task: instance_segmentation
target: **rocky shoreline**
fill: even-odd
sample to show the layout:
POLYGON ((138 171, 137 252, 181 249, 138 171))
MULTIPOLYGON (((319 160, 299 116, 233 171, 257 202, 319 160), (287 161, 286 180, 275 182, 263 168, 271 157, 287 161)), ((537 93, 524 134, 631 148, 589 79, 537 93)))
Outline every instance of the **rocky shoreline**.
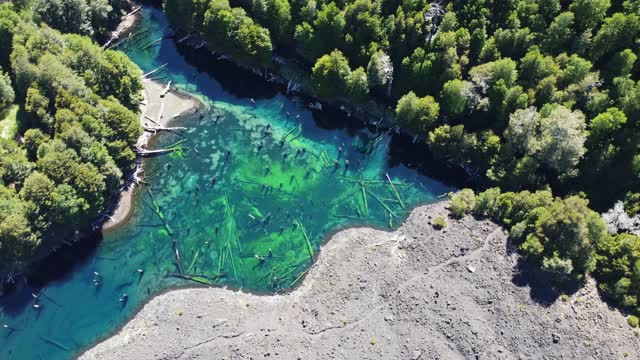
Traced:
MULTIPOLYGON (((165 85, 152 80, 144 79, 143 99, 141 105, 140 121, 143 128, 148 128, 152 126, 161 127, 167 127, 174 121, 180 118, 192 115, 197 111, 204 111, 201 103, 193 97, 187 95, 175 89, 165 92, 165 85)), ((108 216, 108 220, 102 225, 102 231, 112 230, 126 222, 132 213, 133 207, 132 202, 138 183, 142 179, 144 160, 138 155, 136 170, 126 182, 117 204, 113 208, 112 213, 108 216)), ((150 131, 143 131, 136 144, 137 148, 146 148, 155 133, 150 131)))
POLYGON ((299 288, 286 295, 259 296, 221 288, 188 289, 171 291, 153 299, 115 335, 83 354, 80 359, 151 359, 212 358, 257 358, 268 357, 291 359, 370 359, 377 358, 430 359, 434 358, 461 359, 575 358, 589 359, 639 358, 640 341, 637 332, 630 328, 622 314, 609 308, 599 297, 593 280, 576 293, 551 303, 537 303, 532 296, 533 289, 516 281, 519 274, 518 255, 509 250, 507 237, 502 229, 493 223, 468 216, 460 220, 447 218, 448 226, 443 230, 435 230, 430 222, 438 216, 448 216, 447 201, 416 208, 407 221, 395 233, 363 228, 347 229, 336 234, 323 246, 317 261, 299 288))

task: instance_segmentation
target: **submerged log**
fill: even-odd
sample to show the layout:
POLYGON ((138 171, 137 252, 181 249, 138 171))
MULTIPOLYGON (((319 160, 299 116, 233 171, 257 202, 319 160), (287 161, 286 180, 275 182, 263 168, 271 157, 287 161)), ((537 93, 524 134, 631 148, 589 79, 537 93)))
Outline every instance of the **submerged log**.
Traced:
POLYGON ((142 50, 146 50, 155 45, 161 42, 165 37, 164 36, 160 38, 153 41, 152 41, 141 48, 142 50))
MULTIPOLYGON (((118 39, 120 34, 119 33, 118 31, 113 31, 110 35, 110 37, 108 41, 102 46, 102 50, 103 49, 109 48, 113 41, 118 39)), ((114 47, 120 44, 124 39, 114 44, 114 47)))
POLYGON ((194 275, 192 276, 190 275, 170 274, 166 276, 173 277, 188 280, 198 283, 211 286, 215 286, 216 285, 215 281, 216 281, 223 276, 219 275, 214 278, 209 277, 204 275, 194 275))
POLYGON ((172 240, 175 253, 175 257, 178 269, 179 270, 181 275, 184 275, 184 268, 183 268, 180 256, 179 251, 177 244, 177 241, 174 237, 173 240, 172 240))
POLYGON ((180 273, 180 275, 184 275, 184 269, 181 260, 178 247, 177 240, 174 236, 174 232, 163 213, 158 203, 155 199, 151 190, 147 190, 151 200, 152 209, 158 217, 162 222, 167 232, 167 235, 171 237, 175 256, 176 264, 180 273))
POLYGON ((399 193, 391 179, 388 173, 385 173, 385 175, 390 185, 393 192, 401 206, 403 208, 405 207, 401 197, 399 193))
POLYGON ((185 36, 177 41, 177 43, 181 43, 187 40, 192 37, 192 34, 189 34, 185 36))
POLYGON ((305 229, 302 223, 299 219, 295 218, 295 221, 299 227, 303 235, 306 242, 307 248, 308 253, 311 261, 313 261, 314 257, 314 253, 312 245, 305 229))
POLYGON ((44 337, 40 336, 40 338, 44 341, 57 347, 63 350, 68 351, 72 351, 67 346, 63 345, 60 343, 44 337))

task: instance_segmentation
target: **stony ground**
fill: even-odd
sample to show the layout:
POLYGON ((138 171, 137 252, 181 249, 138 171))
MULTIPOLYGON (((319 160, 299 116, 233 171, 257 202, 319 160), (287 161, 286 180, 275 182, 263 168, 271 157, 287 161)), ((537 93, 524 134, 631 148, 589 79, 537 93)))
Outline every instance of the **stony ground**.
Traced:
POLYGON ((83 359, 361 359, 640 359, 640 339, 618 311, 609 309, 599 298, 592 282, 566 300, 543 305, 535 302, 535 291, 517 281, 517 255, 510 252, 504 232, 492 223, 467 217, 459 221, 448 219, 449 225, 445 230, 435 230, 429 223, 438 215, 447 215, 446 202, 418 208, 398 231, 390 233, 369 229, 350 229, 337 234, 323 247, 317 263, 299 288, 287 295, 259 296, 219 288, 176 290, 153 299, 119 333, 82 355, 83 359))

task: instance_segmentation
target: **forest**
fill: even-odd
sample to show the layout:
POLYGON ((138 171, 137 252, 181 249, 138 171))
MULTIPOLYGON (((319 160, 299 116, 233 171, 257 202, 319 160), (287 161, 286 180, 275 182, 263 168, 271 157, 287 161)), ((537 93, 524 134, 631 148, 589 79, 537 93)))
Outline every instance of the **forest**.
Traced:
POLYGON ((133 169, 135 158, 133 146, 142 130, 138 118, 142 72, 123 53, 104 50, 91 39, 106 36, 114 21, 118 23, 125 1, 45 0, 23 1, 0 4, 0 113, 15 103, 19 109, 16 118, 16 135, 0 138, 0 271, 7 272, 30 260, 39 252, 49 251, 64 243, 70 243, 92 230, 92 224, 101 218, 104 211, 118 196, 126 175, 133 169))
POLYGON ((342 99, 365 106, 367 101, 374 100, 392 106, 398 122, 406 131, 426 137, 433 155, 452 166, 462 168, 483 187, 497 186, 509 190, 550 188, 564 194, 583 191, 598 208, 607 208, 612 200, 626 196, 632 202, 639 183, 637 176, 640 166, 636 120, 640 112, 636 40, 640 31, 639 5, 637 1, 581 0, 483 0, 446 2, 369 0, 344 1, 266 0, 165 0, 164 9, 172 24, 185 32, 198 32, 216 50, 258 66, 273 66, 272 57, 280 54, 306 66, 316 95, 323 99, 342 99), (613 176, 619 186, 604 188, 599 184, 613 176))
MULTIPOLYGON (((164 0, 164 10, 173 27, 184 34, 197 34, 214 50, 252 67, 274 69, 290 62, 305 68, 315 97, 363 108, 375 103, 388 107, 403 130, 426 141, 432 157, 465 172, 472 181, 475 190, 465 189, 451 197, 452 215, 486 216, 505 226, 522 256, 553 279, 553 286, 594 276, 603 295, 630 312, 640 313, 640 239, 637 235, 640 218, 640 61, 640 0, 461 0, 445 1, 407 0, 164 0), (619 201, 630 226, 616 226, 599 215, 619 201)), ((93 41, 105 38, 129 4, 124 0, 20 0, 0 5, 0 115, 17 107, 16 136, 0 137, 0 263, 3 271, 27 261, 42 249, 51 249, 86 232, 114 200, 136 160, 132 148, 141 131, 138 119, 142 72, 122 53, 103 49, 93 41)))
POLYGON ((506 227, 522 255, 554 279, 554 284, 585 279, 586 274, 594 274, 604 295, 629 311, 640 313, 640 239, 632 233, 640 219, 640 133, 639 129, 640 101, 639 62, 640 2, 636 0, 463 0, 443 1, 411 0, 164 0, 164 10, 172 25, 186 34, 199 34, 212 50, 232 56, 237 62, 274 70, 290 61, 305 68, 314 94, 319 99, 364 107, 377 103, 390 107, 403 130, 426 140, 433 157, 467 173, 479 194, 467 189, 452 197, 452 211, 460 216, 467 213, 490 217, 506 227), (625 217, 632 224, 620 229, 607 223, 593 208, 603 211, 613 206, 619 200, 625 217))

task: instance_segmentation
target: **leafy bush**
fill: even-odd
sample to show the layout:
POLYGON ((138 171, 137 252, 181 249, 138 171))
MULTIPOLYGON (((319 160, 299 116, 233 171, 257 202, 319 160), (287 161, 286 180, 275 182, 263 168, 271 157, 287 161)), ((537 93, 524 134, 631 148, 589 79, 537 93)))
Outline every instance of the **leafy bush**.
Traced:
POLYGON ((613 236, 608 236, 598 243, 596 248, 597 254, 597 267, 594 275, 595 275, 599 282, 599 288, 605 296, 622 306, 635 311, 639 310, 640 286, 637 275, 637 265, 640 260, 640 237, 629 234, 620 234, 613 236))
POLYGON ((633 328, 639 327, 638 326, 640 321, 639 321, 638 317, 634 316, 635 315, 630 315, 627 319, 628 324, 633 328))
POLYGON ((443 216, 439 216, 434 219, 433 226, 435 229, 440 230, 446 228, 448 224, 447 223, 443 216))
POLYGON ((543 270, 555 275, 560 280, 571 278, 582 278, 596 268, 596 245, 605 242, 610 238, 606 231, 606 225, 598 214, 589 209, 587 200, 576 196, 568 197, 564 199, 552 197, 547 191, 511 193, 512 192, 500 193, 498 189, 490 189, 472 198, 472 192, 465 195, 453 196, 452 204, 455 200, 457 212, 464 215, 473 199, 475 213, 489 215, 494 220, 504 225, 509 231, 511 238, 517 243, 519 252, 543 270))
POLYGON ((466 214, 471 212, 475 207, 476 202, 475 197, 473 190, 469 189, 464 189, 456 193, 449 194, 450 202, 450 210, 453 216, 459 218, 463 217, 466 214))

